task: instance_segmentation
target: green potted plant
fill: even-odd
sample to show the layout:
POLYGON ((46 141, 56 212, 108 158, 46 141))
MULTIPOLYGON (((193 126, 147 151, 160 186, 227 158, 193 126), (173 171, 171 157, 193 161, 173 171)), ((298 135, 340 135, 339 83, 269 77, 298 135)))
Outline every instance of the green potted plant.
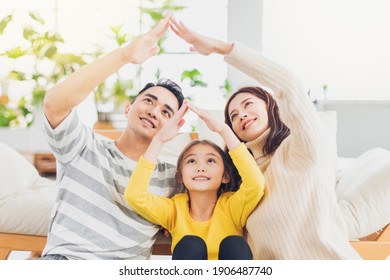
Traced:
MULTIPOLYGON (((8 107, 7 112, 14 110, 15 115, 25 114, 32 106, 40 106, 42 102, 47 89, 57 83, 61 78, 70 74, 76 69, 85 63, 81 55, 62 53, 58 51, 58 45, 65 42, 59 33, 50 30, 46 28, 44 20, 38 14, 31 12, 25 12, 29 20, 27 24, 18 22, 14 19, 12 14, 5 16, 0 22, 0 36, 6 36, 5 32, 11 24, 17 25, 21 31, 18 35, 20 42, 23 42, 23 46, 18 46, 7 50, 0 54, 0 56, 7 57, 8 59, 17 60, 24 58, 30 58, 33 62, 31 67, 22 71, 14 69, 11 70, 5 78, 10 82, 18 81, 20 82, 27 81, 32 82, 33 85, 30 96, 21 99, 18 103, 18 107, 14 109, 7 105, 2 104, 8 107)), ((3 107, 3 111, 0 114, 6 114, 3 107)))

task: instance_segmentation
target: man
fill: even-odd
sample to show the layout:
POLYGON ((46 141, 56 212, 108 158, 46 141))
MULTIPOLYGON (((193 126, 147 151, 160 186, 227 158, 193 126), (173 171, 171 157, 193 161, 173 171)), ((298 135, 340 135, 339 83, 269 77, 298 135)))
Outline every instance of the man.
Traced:
MULTIPOLYGON (((144 153, 153 137, 167 121, 180 121, 188 107, 184 106, 179 110, 183 102, 183 97, 180 87, 169 80, 163 80, 156 84, 149 83, 142 89, 133 102, 126 107, 125 114, 128 121, 126 128, 118 141, 103 140, 95 135, 92 130, 83 125, 73 108, 83 101, 95 87, 127 63, 140 64, 158 53, 157 43, 169 26, 170 16, 166 16, 150 31, 140 36, 126 47, 117 49, 90 64, 79 69, 65 80, 48 91, 44 100, 45 128, 48 141, 57 160, 57 178, 58 192, 49 227, 48 240, 41 259, 146 259, 150 257, 152 247, 158 228, 137 215, 128 205, 123 195, 124 190, 140 156, 144 153)), ((170 196, 175 192, 174 166, 159 162, 150 185, 150 190, 159 195, 170 196)))

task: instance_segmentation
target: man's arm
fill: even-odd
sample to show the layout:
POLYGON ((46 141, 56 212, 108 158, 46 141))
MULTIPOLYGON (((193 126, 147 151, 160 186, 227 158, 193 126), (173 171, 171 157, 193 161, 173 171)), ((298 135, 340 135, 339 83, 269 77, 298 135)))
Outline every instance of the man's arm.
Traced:
POLYGON ((121 67, 129 63, 134 64, 141 64, 149 58, 157 54, 159 50, 157 43, 169 27, 170 15, 168 15, 163 19, 152 29, 148 32, 139 36, 137 39, 125 47, 116 49, 105 56, 88 65, 84 66, 73 73, 67 79, 48 90, 44 100, 44 112, 52 128, 56 128, 64 119, 68 115, 72 109, 83 101, 97 85, 101 83, 111 75, 118 71, 121 67))

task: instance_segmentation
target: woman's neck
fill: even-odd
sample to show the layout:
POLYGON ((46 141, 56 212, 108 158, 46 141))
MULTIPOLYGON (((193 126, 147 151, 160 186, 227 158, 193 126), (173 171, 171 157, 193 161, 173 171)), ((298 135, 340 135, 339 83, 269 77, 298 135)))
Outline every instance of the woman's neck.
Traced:
POLYGON ((210 192, 204 193, 206 192, 191 192, 189 195, 190 199, 190 203, 189 212, 193 220, 198 221, 205 221, 210 220, 213 214, 218 198, 216 193, 211 194, 210 192))
POLYGON ((246 143, 247 148, 250 150, 257 164, 260 168, 262 172, 265 172, 269 164, 272 157, 272 155, 265 155, 263 150, 267 139, 270 133, 270 128, 268 128, 264 133, 257 138, 253 140, 246 143))

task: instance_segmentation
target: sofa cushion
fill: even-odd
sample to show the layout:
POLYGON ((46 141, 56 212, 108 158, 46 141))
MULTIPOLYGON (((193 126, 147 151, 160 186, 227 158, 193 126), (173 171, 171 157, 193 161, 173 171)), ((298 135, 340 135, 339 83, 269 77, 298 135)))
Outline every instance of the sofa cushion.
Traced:
POLYGON ((19 153, 10 147, 0 142, 0 179, 0 202, 5 197, 13 194, 22 190, 30 187, 40 176, 34 166, 29 162, 19 153))
POLYGON ((390 152, 381 148, 370 149, 359 157, 341 173, 336 189, 337 196, 341 212, 345 219, 351 239, 361 238, 381 229, 390 222, 390 152))

